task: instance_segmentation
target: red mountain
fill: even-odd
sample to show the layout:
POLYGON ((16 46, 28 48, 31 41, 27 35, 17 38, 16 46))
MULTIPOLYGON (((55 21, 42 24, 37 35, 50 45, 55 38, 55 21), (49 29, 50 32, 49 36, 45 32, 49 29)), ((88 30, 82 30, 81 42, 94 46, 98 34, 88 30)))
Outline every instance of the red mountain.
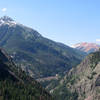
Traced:
POLYGON ((83 42, 84 43, 79 43, 72 46, 72 47, 77 49, 81 51, 83 51, 87 53, 89 53, 94 52, 99 50, 100 46, 100 45, 99 45, 95 43, 91 43, 83 42))

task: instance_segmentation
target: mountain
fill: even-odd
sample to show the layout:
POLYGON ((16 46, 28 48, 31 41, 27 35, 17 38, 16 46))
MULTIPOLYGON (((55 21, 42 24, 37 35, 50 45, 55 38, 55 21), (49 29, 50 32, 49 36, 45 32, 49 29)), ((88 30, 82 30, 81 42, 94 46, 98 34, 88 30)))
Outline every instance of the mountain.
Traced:
POLYGON ((32 78, 26 75, 24 71, 23 71, 14 64, 11 57, 9 56, 8 55, 4 50, 0 49, 0 100, 53 100, 50 94, 43 89, 41 85, 32 78))
POLYGON ((3 16, 5 17, 0 18, 0 47, 4 48, 8 53, 14 60, 15 63, 23 69, 26 73, 35 78, 41 78, 53 76, 56 76, 56 74, 60 74, 65 72, 72 68, 74 66, 75 66, 80 63, 80 62, 83 58, 85 55, 84 53, 69 47, 60 43, 55 42, 44 37, 39 33, 35 30, 18 23, 11 18, 7 16, 3 16))
POLYGON ((100 45, 99 45, 95 43, 91 43, 83 42, 84 43, 79 43, 72 46, 72 47, 84 52, 89 53, 94 52, 99 50, 100 46, 100 45))
POLYGON ((59 81, 59 83, 52 91, 55 96, 56 99, 59 100, 100 100, 100 51, 94 53, 92 53, 83 60, 81 64, 80 64, 76 67, 71 69, 69 73, 65 75, 65 77, 59 81))

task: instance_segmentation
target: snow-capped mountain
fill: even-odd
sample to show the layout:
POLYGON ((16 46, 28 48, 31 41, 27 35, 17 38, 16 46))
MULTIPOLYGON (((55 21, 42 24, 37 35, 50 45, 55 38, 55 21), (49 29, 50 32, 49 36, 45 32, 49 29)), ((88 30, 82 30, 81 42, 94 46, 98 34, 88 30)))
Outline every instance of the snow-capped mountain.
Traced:
POLYGON ((18 24, 18 23, 9 17, 8 16, 4 16, 0 18, 0 27, 2 25, 6 25, 13 26, 17 24, 18 24))
POLYGON ((22 24, 18 24, 11 18, 7 16, 3 16, 5 17, 0 18, 0 47, 5 49, 9 55, 13 58, 16 63, 16 64, 21 65, 21 68, 27 72, 27 73, 35 78, 42 78, 52 76, 54 76, 59 73, 62 73, 68 70, 74 66, 80 63, 80 62, 83 58, 86 55, 82 53, 84 52, 78 52, 77 50, 73 49, 68 46, 66 46, 60 43, 55 42, 44 37, 38 32, 37 31, 22 24))
POLYGON ((84 43, 79 43, 72 46, 72 47, 85 52, 89 53, 94 52, 99 50, 100 46, 100 45, 99 45, 95 43, 91 43, 83 42, 84 43))

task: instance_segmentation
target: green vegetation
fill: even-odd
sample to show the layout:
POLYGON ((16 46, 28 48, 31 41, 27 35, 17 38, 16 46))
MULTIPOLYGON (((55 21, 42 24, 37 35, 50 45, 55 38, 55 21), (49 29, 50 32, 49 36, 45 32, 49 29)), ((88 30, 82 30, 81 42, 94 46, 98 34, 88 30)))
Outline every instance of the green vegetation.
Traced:
MULTIPOLYGON (((19 100, 52 100, 52 99, 51 95, 42 88, 40 84, 25 74, 25 73, 26 72, 29 75, 37 79, 40 78, 42 78, 50 76, 54 76, 57 74, 63 75, 67 72, 73 67, 80 63, 80 62, 83 58, 85 55, 84 53, 79 51, 75 49, 73 49, 63 44, 55 42, 43 37, 36 31, 25 26, 18 24, 17 24, 14 26, 10 26, 6 24, 0 26, 0 47, 4 48, 7 52, 13 59, 16 64, 19 68, 16 68, 15 64, 11 61, 13 60, 11 59, 8 60, 5 56, 1 57, 1 64, 0 68, 2 69, 0 75, 1 76, 0 79, 1 84, 0 85, 0 99, 3 100, 14 100, 12 99, 19 100), (24 73, 21 69, 23 69, 25 71, 24 73), (5 61, 4 59, 5 57, 5 61), (3 62, 2 60, 3 58, 3 62)), ((54 95, 56 100, 65 100, 67 99, 72 100, 77 99, 78 95, 76 91, 72 92, 67 88, 65 84, 64 83, 64 87, 62 86, 59 87, 59 91, 55 91, 54 95)), ((47 90, 54 89, 57 84, 58 86, 59 80, 53 80, 51 83, 51 81, 44 83, 43 84, 44 87, 50 86, 51 87, 47 90)), ((74 84, 75 80, 75 77, 72 77, 71 80, 69 79, 71 84, 74 84)))
POLYGON ((70 77, 68 82, 72 85, 75 83, 77 77, 73 75, 72 77, 71 75, 71 79, 70 77))
POLYGON ((59 86, 58 89, 55 90, 53 94, 55 98, 55 100, 77 100, 78 96, 78 93, 76 91, 72 92, 65 86, 67 85, 62 85, 64 86, 59 86))
POLYGON ((21 68, 16 67, 14 63, 13 63, 11 58, 7 55, 8 54, 1 53, 5 51, 1 51, 0 49, 0 100, 53 100, 51 96, 48 92, 47 93, 43 87, 42 89, 42 86, 32 78, 26 75, 25 72, 20 69, 21 68))
POLYGON ((94 75, 98 74, 96 72, 92 72, 90 76, 88 76, 88 79, 92 80, 94 77, 94 75))
POLYGON ((23 85, 23 84, 19 82, 17 83, 10 80, 6 80, 4 81, 0 81, 0 95, 3 99, 1 100, 42 100, 40 99, 45 100, 50 100, 50 96, 47 94, 49 93, 47 93, 42 90, 41 89, 41 88, 36 86, 36 83, 35 86, 31 84, 32 85, 28 84, 23 85))
POLYGON ((53 93, 52 93, 57 100, 83 100, 91 96, 87 94, 89 94, 92 92, 92 94, 90 94, 95 96, 90 98, 93 98, 93 100, 100 100, 96 98, 99 98, 100 94, 99 92, 100 88, 100 74, 99 72, 100 68, 99 70, 100 63, 99 65, 100 61, 100 51, 93 53, 86 57, 81 64, 74 68, 69 72, 60 80, 59 81, 59 82, 55 88, 54 87, 53 93))
POLYGON ((92 54, 91 55, 90 62, 91 60, 91 66, 89 66, 93 69, 94 69, 100 60, 100 52, 99 51, 92 54))
POLYGON ((66 71, 67 71, 73 67, 80 63, 80 62, 84 56, 84 53, 73 49, 63 44, 55 42, 43 37, 36 31, 25 26, 21 25, 17 24, 19 25, 13 26, 15 27, 7 25, 0 26, 0 46, 4 48, 8 53, 8 54, 12 56, 16 64, 18 64, 23 69, 30 75, 34 77, 35 78, 39 78, 44 77, 53 76, 57 74, 61 74, 66 71))

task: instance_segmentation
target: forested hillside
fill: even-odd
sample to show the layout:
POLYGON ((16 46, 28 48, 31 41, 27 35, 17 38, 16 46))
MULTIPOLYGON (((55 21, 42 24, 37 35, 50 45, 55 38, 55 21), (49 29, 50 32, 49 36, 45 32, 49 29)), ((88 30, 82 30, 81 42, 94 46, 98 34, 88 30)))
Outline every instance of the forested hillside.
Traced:
POLYGON ((41 85, 32 78, 26 75, 24 71, 23 71, 18 67, 16 67, 12 60, 13 59, 6 54, 8 53, 4 53, 6 52, 0 49, 0 100, 53 100, 50 94, 43 89, 41 85))

